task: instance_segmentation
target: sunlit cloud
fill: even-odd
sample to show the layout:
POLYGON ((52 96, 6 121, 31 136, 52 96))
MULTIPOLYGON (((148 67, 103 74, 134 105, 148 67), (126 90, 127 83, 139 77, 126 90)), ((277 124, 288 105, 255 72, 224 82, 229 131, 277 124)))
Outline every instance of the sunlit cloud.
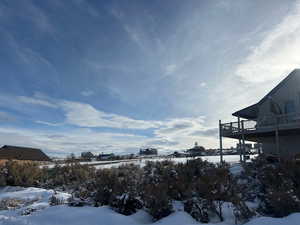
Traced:
POLYGON ((58 106, 45 100, 41 99, 34 98, 25 96, 20 96, 16 99, 22 103, 29 104, 44 106, 46 107, 57 108, 58 106))
POLYGON ((0 121, 12 121, 13 117, 18 117, 8 130, 3 129, 9 122, 2 124, 2 140, 14 144, 36 146, 47 149, 52 152, 66 153, 88 150, 108 152, 113 151, 119 152, 134 151, 142 146, 156 147, 163 150, 175 150, 189 148, 195 141, 206 147, 218 147, 218 119, 231 120, 231 113, 257 101, 292 70, 300 65, 298 54, 300 47, 299 37, 300 31, 300 3, 276 1, 273 5, 260 1, 192 1, 188 3, 163 1, 156 5, 151 2, 141 1, 137 4, 126 4, 122 1, 93 2, 82 0, 67 2, 53 1, 47 3, 31 1, 24 3, 17 3, 6 1, 0 3, 0 44, 4 50, 0 53, 3 58, 1 66, 3 84, 0 95, 0 121))
POLYGON ((218 106, 216 112, 212 118, 215 122, 219 119, 228 120, 232 120, 231 114, 237 110, 258 102, 263 97, 294 69, 300 67, 300 60, 298 56, 300 49, 300 43, 299 39, 300 31, 300 2, 298 1, 290 7, 293 8, 283 17, 279 23, 274 25, 268 30, 261 30, 254 32, 247 42, 248 46, 250 40, 263 32, 262 39, 257 45, 252 47, 248 55, 244 58, 240 59, 240 63, 234 66, 229 74, 221 78, 215 89, 211 93, 209 97, 211 101, 214 105, 218 106))
POLYGON ((148 121, 131 119, 131 118, 110 113, 106 113, 102 111, 96 109, 92 106, 84 103, 65 101, 63 101, 59 104, 66 113, 66 122, 70 124, 79 126, 84 127, 109 127, 114 128, 137 129, 145 129, 154 128, 158 126, 160 122, 154 121, 148 121))
POLYGON ((294 69, 300 66, 300 60, 299 56, 300 46, 300 41, 299 37, 300 31, 300 2, 296 2, 293 10, 284 18, 282 22, 275 26, 274 29, 268 32, 262 42, 256 47, 252 51, 245 61, 237 67, 236 74, 248 82, 254 82, 256 83, 268 81, 281 78, 294 69))
POLYGON ((86 97, 91 96, 95 94, 93 91, 89 90, 85 90, 81 92, 81 96, 82 95, 86 97))

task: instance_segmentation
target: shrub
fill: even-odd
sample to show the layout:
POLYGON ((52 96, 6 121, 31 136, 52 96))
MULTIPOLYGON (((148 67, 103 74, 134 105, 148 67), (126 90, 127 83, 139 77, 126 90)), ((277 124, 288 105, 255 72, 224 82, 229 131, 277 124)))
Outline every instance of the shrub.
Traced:
POLYGON ((13 198, 10 198, 6 199, 2 199, 0 202, 0 210, 6 210, 18 208, 25 203, 25 201, 20 199, 13 198))
POLYGON ((63 199, 56 197, 58 196, 52 195, 49 200, 49 204, 52 206, 62 205, 66 203, 65 202, 63 199))
POLYGON ((264 157, 261 156, 244 166, 245 172, 243 176, 246 181, 244 187, 245 187, 244 192, 249 196, 249 192, 253 196, 251 197, 259 199, 259 205, 258 212, 266 216, 283 217, 300 210, 299 192, 300 166, 292 162, 284 162, 280 163, 276 162, 271 162, 264 157))
POLYGON ((94 198, 97 205, 107 205, 111 206, 114 210, 125 215, 129 215, 135 213, 139 208, 140 210, 143 206, 142 202, 139 199, 140 194, 141 171, 140 167, 133 165, 127 165, 117 168, 99 170, 97 173, 95 187, 96 191, 95 198, 94 198))
POLYGON ((299 200, 291 193, 287 191, 272 191, 270 192, 265 194, 264 198, 260 205, 259 209, 263 214, 275 217, 285 217, 292 213, 299 212, 300 208, 299 200))
POLYGON ((146 208, 148 212, 154 219, 154 220, 158 220, 169 215, 173 212, 173 208, 171 199, 170 198, 167 194, 167 185, 163 183, 159 183, 157 184, 149 184, 144 187, 144 193, 142 197, 142 199, 146 208))
POLYGON ((114 191, 116 187, 117 179, 118 179, 117 174, 115 170, 106 169, 97 171, 96 176, 95 184, 96 192, 95 197, 94 199, 96 203, 102 206, 103 205, 109 205, 112 201, 118 194, 114 192, 114 191))
POLYGON ((30 162, 29 162, 8 161, 7 161, 5 165, 6 169, 6 173, 5 176, 6 180, 6 184, 12 186, 22 186, 26 187, 31 186, 38 186, 42 178, 42 175, 41 170, 38 166, 38 164, 30 162))
POLYGON ((252 210, 250 210, 246 203, 239 198, 236 199, 232 201, 233 207, 233 213, 235 217, 235 223, 241 222, 244 223, 249 221, 255 214, 252 210))
MULTIPOLYGON (((232 175, 229 170, 229 165, 216 165, 200 159, 190 160, 185 163, 176 164, 170 161, 147 162, 144 168, 133 165, 127 165, 116 168, 98 170, 88 165, 82 165, 76 162, 72 162, 62 166, 57 164, 54 168, 47 168, 41 169, 37 164, 25 162, 21 163, 10 161, 0 168, 0 185, 25 186, 32 186, 64 190, 72 193, 72 200, 69 204, 74 206, 89 205, 108 205, 114 210, 125 215, 132 214, 144 207, 156 221, 168 215, 173 212, 172 200, 184 201, 184 209, 199 222, 208 223, 211 216, 218 216, 220 221, 224 221, 222 208, 225 202, 230 202, 233 206, 233 212, 237 222, 247 222, 255 213, 247 207, 245 201, 257 201, 259 205, 258 212, 263 215, 279 217, 286 216, 294 212, 300 211, 300 165, 293 163, 271 163, 261 156, 252 162, 245 164, 243 172, 238 175, 232 175)), ((63 203, 53 195, 49 200, 51 205, 58 205, 63 203)), ((3 202, 2 205, 9 205, 10 203, 3 202)))
POLYGON ((209 211, 211 207, 209 202, 205 199, 199 198, 193 198, 186 201, 185 200, 184 206, 184 210, 192 216, 193 218, 202 223, 207 223, 210 221, 209 218, 209 211))
POLYGON ((132 215, 130 214, 136 213, 137 210, 142 208, 143 206, 142 202, 137 198, 134 198, 134 197, 127 194, 123 194, 122 196, 117 196, 110 204, 113 209, 119 213, 123 214, 124 215, 132 215))
POLYGON ((41 186, 48 188, 54 188, 59 187, 63 190, 77 189, 82 186, 85 186, 87 182, 95 177, 95 168, 91 167, 88 165, 82 165, 77 162, 73 162, 75 163, 69 163, 65 164, 67 165, 61 166, 57 163, 54 168, 49 168, 43 169, 43 185, 41 186))

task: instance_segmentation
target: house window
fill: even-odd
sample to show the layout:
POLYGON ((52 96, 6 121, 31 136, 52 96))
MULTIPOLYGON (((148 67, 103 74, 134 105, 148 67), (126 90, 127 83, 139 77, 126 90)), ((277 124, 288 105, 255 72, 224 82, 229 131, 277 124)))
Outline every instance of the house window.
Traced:
POLYGON ((294 113, 296 110, 294 102, 295 101, 289 100, 285 102, 285 104, 284 108, 285 106, 284 111, 285 109, 285 114, 294 113))

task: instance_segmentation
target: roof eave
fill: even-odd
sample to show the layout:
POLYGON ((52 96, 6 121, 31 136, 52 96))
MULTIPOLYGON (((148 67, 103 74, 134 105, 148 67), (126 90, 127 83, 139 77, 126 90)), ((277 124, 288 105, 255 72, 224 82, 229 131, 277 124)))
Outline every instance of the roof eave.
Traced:
POLYGON ((257 119, 258 115, 258 109, 257 105, 259 104, 256 104, 252 105, 241 110, 234 112, 236 113, 231 114, 236 117, 240 117, 245 119, 249 119, 252 120, 257 119))

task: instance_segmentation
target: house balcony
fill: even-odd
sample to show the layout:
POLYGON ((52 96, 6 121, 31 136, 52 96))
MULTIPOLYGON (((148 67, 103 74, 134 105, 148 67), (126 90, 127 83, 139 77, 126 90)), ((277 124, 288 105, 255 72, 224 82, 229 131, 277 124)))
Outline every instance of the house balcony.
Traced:
POLYGON ((272 115, 266 116, 259 120, 242 120, 239 122, 222 123, 220 128, 221 134, 224 137, 239 139, 245 138, 245 140, 259 142, 261 138, 274 136, 277 129, 281 136, 295 134, 300 134, 300 113, 294 113, 290 114, 272 115))

